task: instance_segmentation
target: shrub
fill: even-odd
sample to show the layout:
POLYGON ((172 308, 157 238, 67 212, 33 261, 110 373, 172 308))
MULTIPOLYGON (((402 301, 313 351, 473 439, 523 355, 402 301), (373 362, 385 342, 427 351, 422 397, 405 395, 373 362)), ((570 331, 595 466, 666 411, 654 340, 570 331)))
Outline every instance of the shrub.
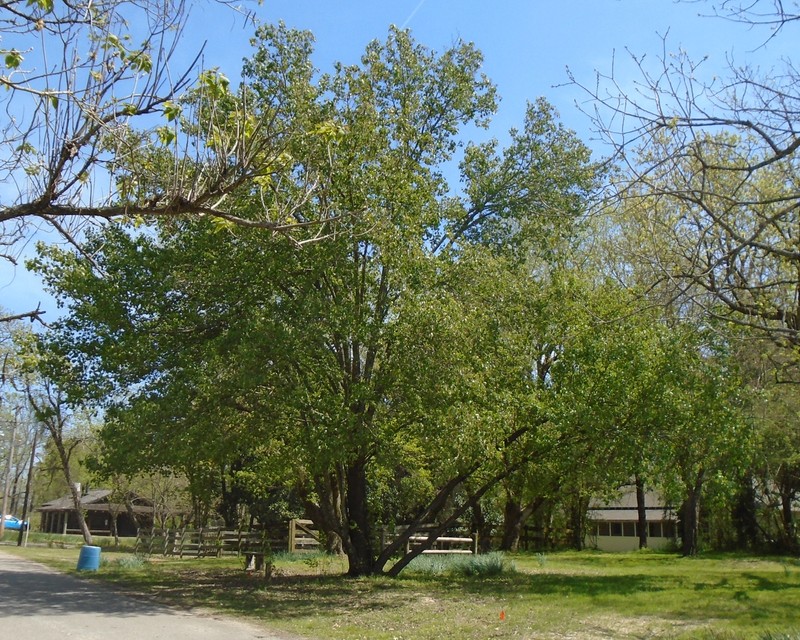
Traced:
POLYGON ((409 564, 407 571, 433 576, 447 575, 465 577, 492 577, 516 571, 513 563, 506 559, 502 553, 494 552, 483 555, 448 555, 444 554, 430 555, 420 555, 409 564))
POLYGON ((141 569, 148 565, 149 565, 149 559, 145 556, 138 554, 132 554, 130 555, 125 555, 113 561, 114 565, 121 569, 128 570, 136 570, 141 569))

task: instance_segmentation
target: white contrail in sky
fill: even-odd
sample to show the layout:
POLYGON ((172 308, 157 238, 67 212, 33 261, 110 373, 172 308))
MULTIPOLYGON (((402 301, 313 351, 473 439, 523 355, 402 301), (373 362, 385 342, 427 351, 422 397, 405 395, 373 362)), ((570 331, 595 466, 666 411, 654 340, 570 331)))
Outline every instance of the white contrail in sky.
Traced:
POLYGON ((402 24, 400 28, 405 29, 410 22, 414 17, 421 7, 425 4, 426 0, 420 0, 420 1, 415 8, 402 24))

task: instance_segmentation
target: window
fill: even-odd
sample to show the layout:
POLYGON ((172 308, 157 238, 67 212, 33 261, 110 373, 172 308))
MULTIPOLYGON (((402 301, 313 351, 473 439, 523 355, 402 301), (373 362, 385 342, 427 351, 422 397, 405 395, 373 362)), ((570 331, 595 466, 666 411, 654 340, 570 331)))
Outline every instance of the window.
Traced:
POLYGON ((626 537, 636 537, 636 528, 634 522, 623 522, 623 535, 626 537))
POLYGON ((622 527, 622 522, 611 522, 610 525, 611 532, 611 536, 623 536, 622 527))
POLYGON ((597 524, 598 536, 610 536, 610 527, 608 522, 601 522, 597 524))
POLYGON ((654 538, 658 537, 662 537, 662 529, 661 522, 648 522, 648 533, 649 537, 653 537, 654 538))

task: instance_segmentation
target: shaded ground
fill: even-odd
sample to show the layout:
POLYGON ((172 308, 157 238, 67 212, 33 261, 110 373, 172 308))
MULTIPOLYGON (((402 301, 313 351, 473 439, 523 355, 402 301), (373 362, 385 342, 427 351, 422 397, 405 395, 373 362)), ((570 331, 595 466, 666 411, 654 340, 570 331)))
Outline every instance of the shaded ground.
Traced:
POLYGON ((283 640, 278 636, 256 626, 194 610, 183 610, 124 595, 106 585, 58 573, 38 564, 0 551, 0 617, 3 621, 3 628, 13 630, 14 636, 33 638, 37 640, 62 640, 69 637, 84 640, 162 640, 283 640))

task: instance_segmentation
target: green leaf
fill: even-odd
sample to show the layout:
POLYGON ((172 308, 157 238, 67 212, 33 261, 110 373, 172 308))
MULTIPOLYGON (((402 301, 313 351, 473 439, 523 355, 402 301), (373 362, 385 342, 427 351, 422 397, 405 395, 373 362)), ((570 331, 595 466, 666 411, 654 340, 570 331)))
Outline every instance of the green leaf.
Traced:
POLYGON ((145 73, 151 72, 152 68, 152 60, 151 55, 141 52, 134 55, 131 59, 131 66, 136 70, 145 73))
POLYGON ((171 122, 175 120, 180 116, 181 112, 181 106, 171 101, 164 102, 164 115, 166 116, 167 120, 171 122))
POLYGON ((48 13, 53 11, 54 7, 54 0, 28 0, 28 6, 36 6, 48 13))
POLYGON ((336 141, 342 138, 345 132, 345 128, 341 125, 333 121, 326 121, 317 126, 311 133, 313 134, 332 141, 336 141))
POLYGON ((156 132, 160 142, 166 146, 170 145, 177 137, 175 131, 170 127, 163 126, 158 128, 156 132))
POLYGON ((214 233, 219 233, 225 231, 232 231, 236 224, 229 220, 219 217, 211 217, 211 223, 214 233))
POLYGON ((201 73, 200 80, 202 84, 206 89, 212 99, 219 99, 228 92, 229 84, 229 79, 217 70, 212 70, 201 73))
POLYGON ((8 69, 14 69, 18 68, 24 59, 21 53, 15 49, 13 49, 5 55, 5 64, 8 69))

